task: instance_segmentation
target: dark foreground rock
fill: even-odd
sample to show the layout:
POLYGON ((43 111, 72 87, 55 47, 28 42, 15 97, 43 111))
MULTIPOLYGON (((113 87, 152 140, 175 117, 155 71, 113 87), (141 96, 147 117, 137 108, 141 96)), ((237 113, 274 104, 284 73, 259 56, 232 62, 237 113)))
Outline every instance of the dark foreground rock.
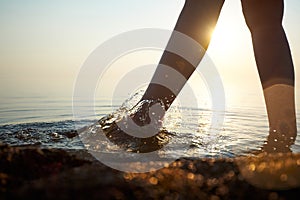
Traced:
POLYGON ((297 199, 300 195, 300 188, 287 189, 283 190, 272 190, 262 189, 253 186, 246 181, 241 174, 239 168, 234 159, 179 159, 167 166, 159 170, 147 173, 127 173, 118 171, 110 168, 100 163, 85 151, 81 150, 68 151, 56 149, 41 149, 37 147, 30 146, 22 147, 11 147, 7 145, 0 145, 0 199, 113 199, 226 199, 297 199))

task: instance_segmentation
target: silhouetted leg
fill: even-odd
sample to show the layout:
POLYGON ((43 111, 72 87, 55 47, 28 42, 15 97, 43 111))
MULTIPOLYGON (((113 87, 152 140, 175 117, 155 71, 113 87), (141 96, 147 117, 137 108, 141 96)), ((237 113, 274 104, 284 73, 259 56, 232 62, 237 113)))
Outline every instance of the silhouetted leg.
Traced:
MULTIPOLYGON (((151 100, 155 101, 160 100, 163 104, 165 110, 168 109, 187 81, 195 69, 195 65, 198 65, 203 57, 205 52, 207 49, 211 38, 212 32, 217 22, 224 0, 186 0, 185 4, 174 29, 176 31, 183 33, 197 42, 201 48, 199 49, 194 49, 190 48, 186 54, 190 55, 194 55, 193 59, 194 65, 179 55, 168 51, 164 51, 158 66, 146 91, 141 100, 151 100), (177 82, 169 87, 166 87, 162 84, 157 84, 157 79, 160 82, 169 81, 165 79, 171 79, 177 82), (181 74, 185 78, 178 78, 172 70, 181 74), (171 67, 171 70, 167 70, 166 66, 171 67)), ((179 49, 183 48, 180 39, 173 34, 168 43, 168 47, 172 47, 172 49, 179 49)), ((146 119, 142 117, 147 111, 149 105, 145 105, 134 117, 134 121, 139 124, 140 118, 146 119)), ((149 118, 144 122, 149 123, 149 118)), ((161 118, 162 116, 157 117, 161 118)))
POLYGON ((268 139, 268 144, 264 146, 264 150, 268 152, 284 152, 289 151, 289 147, 294 142, 297 132, 295 110, 294 87, 294 69, 290 50, 286 35, 282 25, 283 11, 284 7, 283 0, 242 0, 243 13, 247 24, 251 32, 255 57, 258 70, 264 93, 269 122, 270 132, 268 139))
POLYGON ((152 136, 144 137, 149 132, 153 132, 152 127, 157 127, 164 115, 164 112, 168 109, 187 81, 201 60, 209 44, 212 32, 217 22, 224 0, 186 0, 185 4, 174 29, 174 30, 182 33, 191 38, 199 44, 198 49, 182 44, 182 40, 177 37, 175 32, 171 37, 158 65, 156 70, 148 87, 140 102, 133 108, 134 112, 130 116, 123 120, 111 122, 110 117, 99 120, 100 125, 103 129, 105 134, 113 143, 132 151, 141 153, 152 152, 162 147, 166 142, 166 132, 162 131, 151 133, 152 136), (182 50, 184 45, 185 54, 192 59, 194 63, 191 63, 176 53, 169 52, 168 49, 178 50, 182 50), (170 80, 177 84, 164 85, 170 80), (161 104, 160 109, 155 105, 158 101, 161 104), (123 125, 130 128, 125 130, 121 126, 123 125), (150 109, 155 107, 156 109, 154 113, 150 109), (132 132, 137 132, 136 136, 132 132), (141 133, 145 135, 137 136, 141 133), (178 79, 179 76, 184 77, 178 79))

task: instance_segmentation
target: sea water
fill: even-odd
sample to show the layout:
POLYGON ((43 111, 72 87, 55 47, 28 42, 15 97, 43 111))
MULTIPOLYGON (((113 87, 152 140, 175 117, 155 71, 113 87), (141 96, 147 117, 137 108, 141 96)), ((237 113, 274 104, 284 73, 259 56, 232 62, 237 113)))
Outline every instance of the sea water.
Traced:
MULTIPOLYGON (((172 133, 168 148, 164 149, 165 153, 171 154, 175 157, 205 157, 209 156, 218 157, 233 157, 241 155, 245 155, 259 150, 265 142, 268 135, 268 124, 266 112, 263 107, 250 107, 228 108, 223 111, 224 121, 222 125, 216 128, 218 130, 211 130, 211 117, 214 111, 208 108, 194 107, 181 107, 175 102, 165 116, 164 125, 168 131, 172 133)), ((2 143, 6 143, 12 145, 38 145, 44 147, 70 149, 85 149, 84 145, 76 133, 76 127, 84 127, 92 125, 95 121, 108 114, 117 110, 124 103, 122 98, 118 101, 113 102, 109 99, 97 99, 95 105, 95 115, 85 119, 74 121, 72 109, 72 98, 50 97, 45 96, 25 97, 1 97, 0 112, 0 139, 2 143)), ((295 143, 291 148, 293 152, 300 153, 300 139, 298 136, 295 143)), ((132 102, 127 102, 127 106, 131 106, 132 102)), ((298 128, 300 124, 300 120, 298 120, 298 128)), ((300 119, 299 115, 296 119, 300 119)))

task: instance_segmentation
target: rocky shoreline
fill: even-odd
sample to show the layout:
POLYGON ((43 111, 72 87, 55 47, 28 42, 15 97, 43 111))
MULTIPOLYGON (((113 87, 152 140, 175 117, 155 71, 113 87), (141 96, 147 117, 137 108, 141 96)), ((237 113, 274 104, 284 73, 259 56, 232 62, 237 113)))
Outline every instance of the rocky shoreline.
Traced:
MULTIPOLYGON (((218 159, 207 158, 203 159, 190 159, 182 158, 159 170, 146 173, 128 173, 122 172, 109 168, 93 158, 89 153, 84 150, 45 149, 37 146, 24 146, 14 147, 3 144, 0 147, 0 199, 102 199, 211 199, 215 200, 222 199, 297 199, 300 194, 300 187, 294 187, 293 189, 285 188, 284 190, 264 189, 259 188, 252 185, 242 176, 240 168, 235 159, 222 158, 218 159)), ((300 164, 300 160, 294 160, 297 164, 296 168, 298 171, 300 164)))

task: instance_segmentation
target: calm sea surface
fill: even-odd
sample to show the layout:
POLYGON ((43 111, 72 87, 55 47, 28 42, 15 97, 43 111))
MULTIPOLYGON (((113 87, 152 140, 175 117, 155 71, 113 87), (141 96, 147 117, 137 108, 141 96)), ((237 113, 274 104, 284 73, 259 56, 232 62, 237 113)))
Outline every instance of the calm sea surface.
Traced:
MULTIPOLYGON (((190 108, 186 107, 182 108, 176 105, 166 114, 164 125, 169 131, 174 133, 170 142, 172 153, 175 157, 189 157, 218 156, 233 157, 239 155, 243 155, 258 150, 263 144, 268 134, 267 117, 264 109, 255 107, 229 108, 224 111, 224 123, 211 131, 211 122, 212 110, 207 108, 190 108)), ((99 119, 103 116, 110 113, 121 105, 121 101, 112 105, 111 101, 103 99, 98 99, 95 107, 96 115, 83 120, 73 121, 72 104, 72 98, 51 98, 44 96, 38 97, 2 97, 0 107, 0 141, 13 145, 36 144, 48 147, 78 149, 85 148, 78 136, 72 136, 77 127, 89 125, 95 120, 95 116, 99 119)), ((298 136, 296 142, 292 147, 293 152, 300 152, 300 140, 298 136)), ((300 124, 300 120, 298 120, 298 128, 300 124)))

